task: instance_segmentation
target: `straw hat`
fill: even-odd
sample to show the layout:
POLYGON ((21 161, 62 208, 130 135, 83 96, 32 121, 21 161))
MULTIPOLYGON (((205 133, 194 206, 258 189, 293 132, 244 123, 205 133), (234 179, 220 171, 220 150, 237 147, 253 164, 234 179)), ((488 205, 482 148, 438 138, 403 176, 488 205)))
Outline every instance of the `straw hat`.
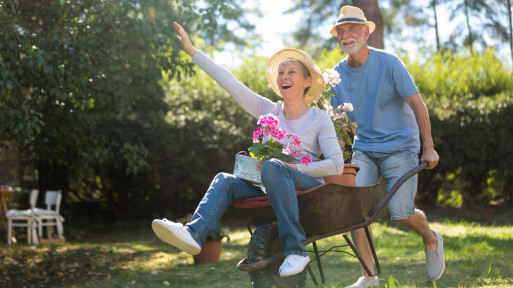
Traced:
POLYGON ((330 31, 331 34, 336 37, 337 35, 336 26, 346 23, 355 23, 364 25, 369 28, 369 33, 373 32, 375 28, 375 23, 367 20, 363 12, 360 8, 352 6, 343 6, 340 11, 339 16, 335 24, 330 31))
POLYGON ((312 79, 312 83, 303 99, 306 104, 310 103, 320 97, 323 91, 325 83, 324 79, 319 68, 315 65, 313 60, 309 54, 301 50, 295 49, 283 49, 274 54, 269 60, 266 67, 266 72, 267 78, 272 88, 277 95, 282 96, 277 83, 277 78, 279 65, 286 60, 291 59, 295 59, 301 62, 309 71, 312 79))

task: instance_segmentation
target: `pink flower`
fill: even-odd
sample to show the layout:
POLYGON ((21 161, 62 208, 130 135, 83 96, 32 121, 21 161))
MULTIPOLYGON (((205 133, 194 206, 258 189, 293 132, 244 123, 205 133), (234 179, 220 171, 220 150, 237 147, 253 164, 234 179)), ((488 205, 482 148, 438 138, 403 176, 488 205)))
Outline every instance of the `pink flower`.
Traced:
MULTIPOLYGON (((262 159, 265 161, 275 157, 281 160, 291 161, 290 155, 300 155, 301 150, 299 149, 301 144, 300 138, 293 134, 289 134, 282 128, 278 127, 279 121, 277 117, 271 114, 259 116, 257 123, 259 126, 253 133, 253 138, 252 138, 254 145, 249 150, 252 154, 251 156, 258 159, 262 159), (276 152, 281 152, 278 156, 276 152), (262 143, 264 145, 256 144, 258 143, 262 143)), ((306 162, 311 163, 311 158, 308 155, 306 162)))
POLYGON ((312 161, 311 157, 308 153, 308 155, 303 156, 301 162, 303 163, 301 164, 307 165, 311 163, 312 161))
POLYGON ((299 138, 300 137, 294 136, 294 142, 293 140, 292 144, 299 147, 301 146, 301 142, 299 138))
POLYGON ((279 122, 279 120, 272 114, 269 114, 265 115, 261 115, 258 121, 257 120, 257 124, 262 126, 263 127, 275 128, 278 126, 279 122))

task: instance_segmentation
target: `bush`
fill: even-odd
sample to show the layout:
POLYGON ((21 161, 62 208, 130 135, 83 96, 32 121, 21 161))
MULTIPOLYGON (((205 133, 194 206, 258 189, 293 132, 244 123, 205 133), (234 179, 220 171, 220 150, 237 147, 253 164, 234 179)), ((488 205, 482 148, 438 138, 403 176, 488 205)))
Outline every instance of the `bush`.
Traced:
POLYGON ((505 201, 512 201, 513 191, 507 183, 513 183, 513 158, 509 144, 513 138, 513 74, 495 56, 492 49, 487 49, 482 55, 465 53, 457 54, 436 54, 423 64, 416 63, 406 63, 429 109, 435 146, 441 157, 438 168, 433 171, 423 172, 420 179, 419 196, 427 203, 435 204, 439 196, 448 197, 455 190, 460 192, 455 197, 462 196, 464 205, 494 203, 505 201), (457 182, 449 177, 458 177, 457 182))

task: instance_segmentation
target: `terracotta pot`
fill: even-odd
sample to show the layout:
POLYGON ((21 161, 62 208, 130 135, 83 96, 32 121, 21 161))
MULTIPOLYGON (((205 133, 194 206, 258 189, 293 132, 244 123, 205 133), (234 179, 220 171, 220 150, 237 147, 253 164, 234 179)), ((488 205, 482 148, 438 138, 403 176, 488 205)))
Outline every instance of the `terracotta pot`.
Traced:
POLYGON ((219 262, 221 252, 222 248, 222 244, 221 240, 213 240, 207 239, 202 248, 199 254, 193 256, 195 265, 200 264, 206 263, 219 262))
POLYGON ((355 178, 356 174, 359 170, 360 169, 358 165, 354 164, 344 164, 344 170, 342 175, 337 176, 325 177, 323 178, 326 183, 335 183, 344 185, 349 186, 355 186, 355 178))

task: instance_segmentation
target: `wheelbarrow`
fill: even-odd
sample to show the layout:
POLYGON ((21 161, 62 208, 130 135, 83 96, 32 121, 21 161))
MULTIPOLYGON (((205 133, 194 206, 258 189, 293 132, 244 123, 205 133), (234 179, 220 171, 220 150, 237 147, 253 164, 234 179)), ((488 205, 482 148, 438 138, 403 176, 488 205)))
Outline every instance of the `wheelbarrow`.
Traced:
POLYGON ((325 277, 322 266, 321 257, 329 252, 342 252, 357 258, 362 266, 368 274, 372 275, 369 268, 363 261, 353 243, 347 235, 349 231, 364 228, 371 251, 378 276, 381 272, 380 267, 369 230, 369 226, 373 223, 378 215, 404 182, 427 167, 429 163, 425 162, 410 170, 397 181, 373 211, 371 211, 372 202, 378 184, 358 187, 331 183, 327 183, 306 191, 297 191, 300 222, 306 234, 306 239, 302 242, 305 246, 312 244, 314 257, 301 273, 287 277, 279 277, 278 269, 285 257, 278 236, 278 227, 275 214, 267 196, 253 198, 233 202, 234 206, 248 216, 248 229, 251 235, 248 247, 248 255, 238 263, 237 268, 241 271, 249 272, 250 278, 254 287, 304 287, 306 280, 306 272, 307 270, 315 285, 320 285, 310 265, 316 261, 321 283, 325 285, 325 277), (335 246, 323 251, 318 250, 316 241, 341 234, 345 240, 346 244, 335 246), (335 250, 342 247, 349 247, 354 255, 349 252, 335 250), (252 231, 251 226, 257 227, 252 231))

